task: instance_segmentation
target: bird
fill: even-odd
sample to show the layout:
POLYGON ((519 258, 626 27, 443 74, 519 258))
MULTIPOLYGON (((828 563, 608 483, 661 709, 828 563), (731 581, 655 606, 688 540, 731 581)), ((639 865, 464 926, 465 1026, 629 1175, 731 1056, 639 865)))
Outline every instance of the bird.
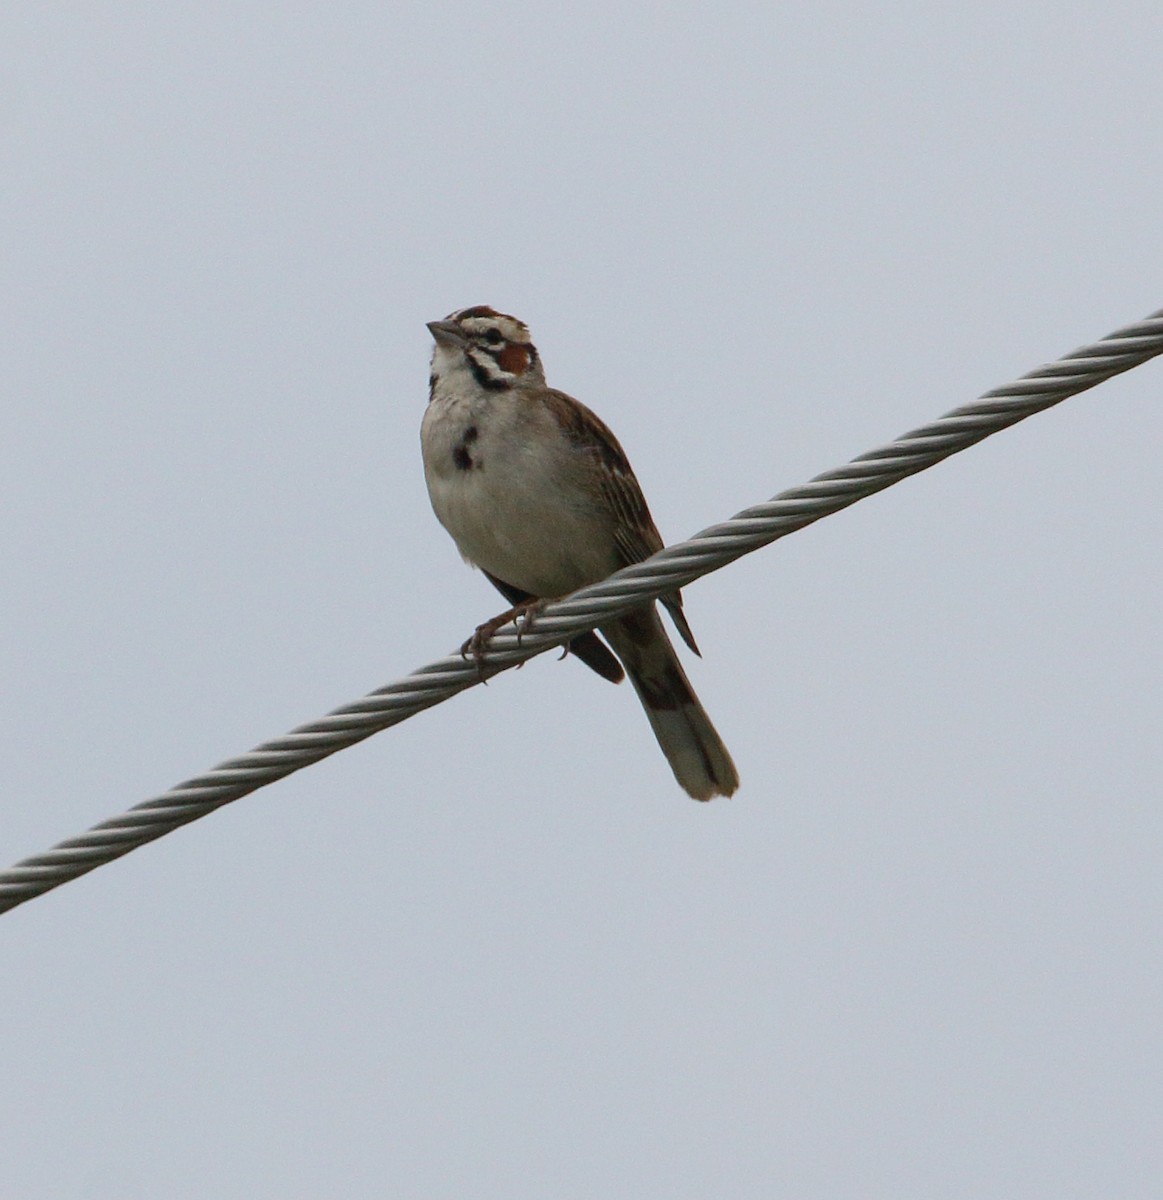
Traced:
MULTIPOLYGON (((428 401, 421 425, 421 446, 426 484, 433 510, 466 561, 479 568, 514 607, 479 628, 466 644, 480 660, 493 633, 509 620, 535 612, 539 604, 601 580, 625 565, 643 561, 664 545, 625 452, 610 428, 584 404, 547 384, 543 363, 524 322, 484 304, 458 310, 426 325, 433 338, 428 401)), ((653 601, 611 620, 570 640, 567 650, 605 679, 617 684, 627 674, 677 782, 692 798, 702 801, 733 794, 740 783, 734 761, 692 688, 653 601)), ((695 654, 700 654, 676 591, 660 598, 682 639, 695 654)))

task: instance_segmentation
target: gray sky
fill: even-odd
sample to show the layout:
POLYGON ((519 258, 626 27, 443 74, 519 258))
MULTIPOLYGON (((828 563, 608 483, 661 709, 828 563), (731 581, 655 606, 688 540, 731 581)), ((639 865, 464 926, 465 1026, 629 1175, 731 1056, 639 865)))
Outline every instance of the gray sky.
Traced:
MULTIPOLYGON (((689 588, 686 609, 706 656, 688 668, 744 779, 734 800, 696 806, 675 785, 632 694, 550 655, 1 917, 0 1195, 38 1198, 537 1197, 1156 1197, 1163 1163, 1162 627, 1163 364, 1137 370, 689 588)), ((679 539, 1163 305, 1158 4, 461 5, 19 4, 0 16, 0 396, 2 867, 444 653, 501 604, 484 579, 464 566, 428 508, 417 449, 430 349, 424 321, 485 302, 528 320, 553 382, 597 409, 625 443, 665 536, 679 539)))

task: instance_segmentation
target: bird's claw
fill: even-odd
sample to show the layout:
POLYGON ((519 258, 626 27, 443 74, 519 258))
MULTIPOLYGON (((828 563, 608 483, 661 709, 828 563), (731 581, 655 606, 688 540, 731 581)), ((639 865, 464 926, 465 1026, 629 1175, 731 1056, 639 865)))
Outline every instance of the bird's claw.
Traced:
POLYGON ((523 636, 531 630, 537 612, 544 608, 546 601, 539 599, 530 599, 514 606, 503 613, 477 626, 472 636, 463 643, 460 650, 462 659, 467 660, 471 656, 476 666, 482 682, 486 682, 484 675, 484 664, 489 644, 494 636, 506 625, 512 623, 515 627, 519 647, 523 636))

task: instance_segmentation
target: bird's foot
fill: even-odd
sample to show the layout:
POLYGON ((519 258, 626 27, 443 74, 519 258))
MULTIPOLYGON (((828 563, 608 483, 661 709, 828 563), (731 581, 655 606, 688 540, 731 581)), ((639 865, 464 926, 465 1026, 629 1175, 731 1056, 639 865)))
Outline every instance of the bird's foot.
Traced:
POLYGON ((505 626, 511 623, 516 627, 518 647, 523 636, 531 630, 536 614, 544 608, 547 601, 539 598, 531 598, 516 605, 477 627, 473 635, 462 644, 461 657, 467 660, 471 656, 483 680, 483 667, 489 644, 494 636, 505 626))

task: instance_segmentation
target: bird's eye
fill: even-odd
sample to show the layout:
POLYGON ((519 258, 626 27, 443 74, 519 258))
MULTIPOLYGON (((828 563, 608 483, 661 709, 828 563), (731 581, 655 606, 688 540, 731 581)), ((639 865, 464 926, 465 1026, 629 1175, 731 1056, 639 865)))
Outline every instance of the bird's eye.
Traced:
POLYGON ((491 344, 495 345, 500 343, 503 339, 501 332, 495 328, 489 328, 485 334, 485 340, 491 344))

